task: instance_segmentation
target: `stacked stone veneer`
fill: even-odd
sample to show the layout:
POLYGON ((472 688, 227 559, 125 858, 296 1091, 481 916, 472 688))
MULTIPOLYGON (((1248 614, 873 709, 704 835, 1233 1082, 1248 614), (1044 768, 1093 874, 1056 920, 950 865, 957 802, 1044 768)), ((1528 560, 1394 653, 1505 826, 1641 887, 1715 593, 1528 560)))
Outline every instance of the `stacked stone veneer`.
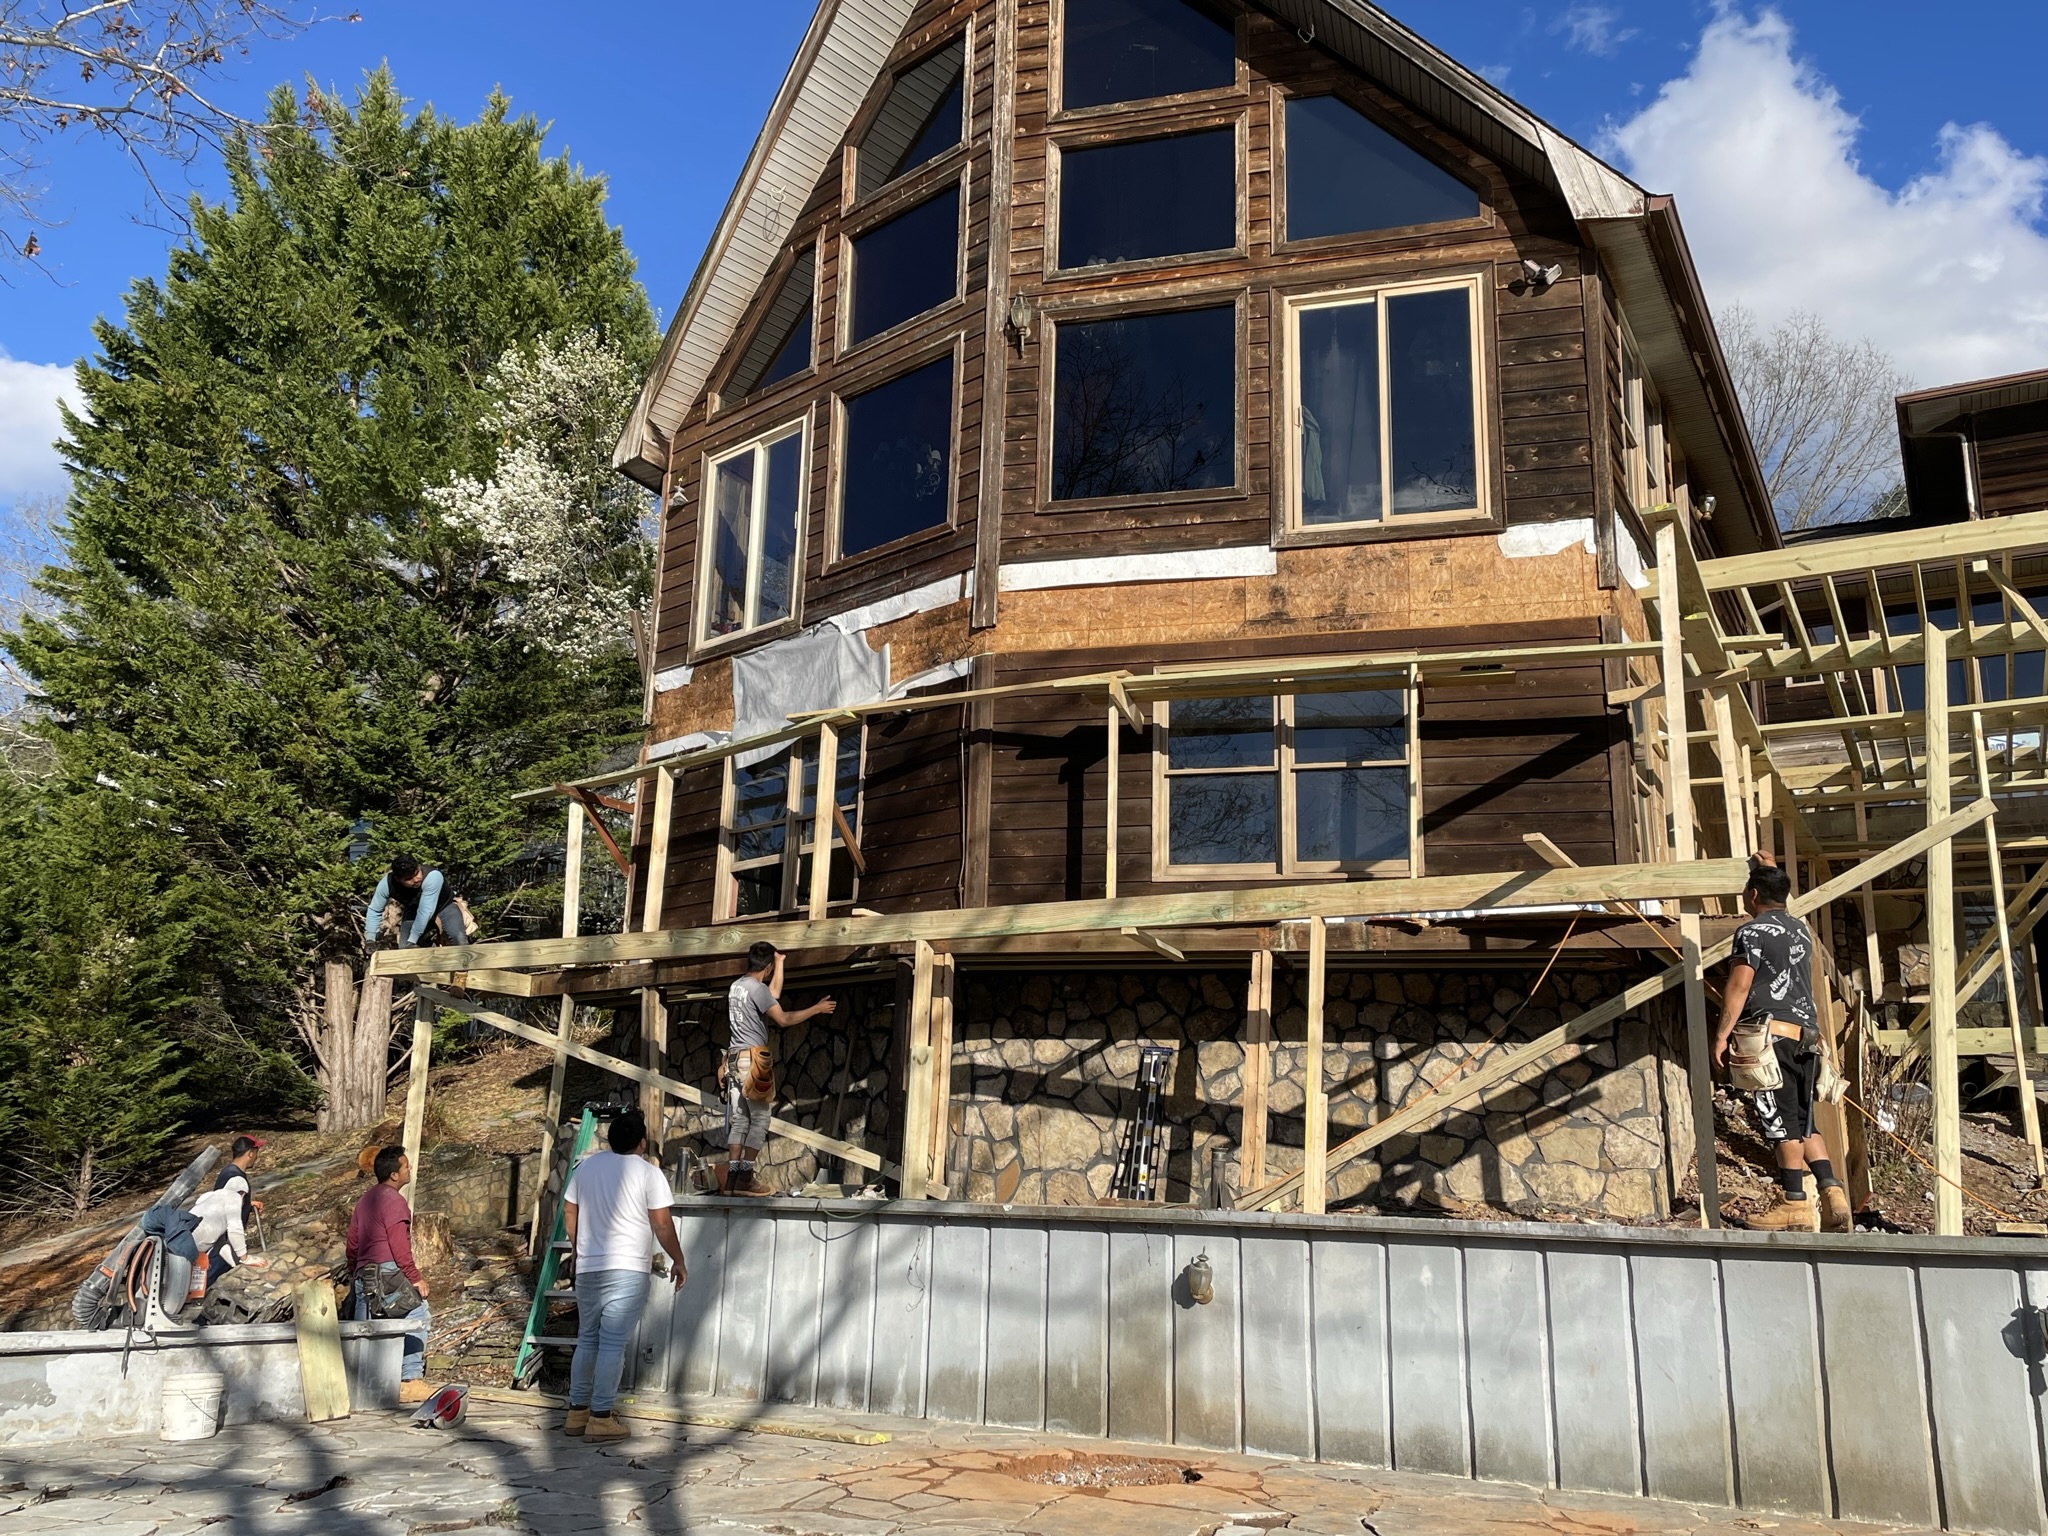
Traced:
MULTIPOLYGON (((1246 974, 1182 969, 1058 974, 970 973, 960 977, 955 1028, 950 1185, 956 1197, 1017 1203, 1088 1204, 1109 1194, 1125 1127, 1135 1109, 1139 1045, 1176 1045, 1164 1103, 1166 1199, 1214 1204, 1237 1190, 1246 974)), ((1668 1144, 1684 1123, 1667 1114, 1668 1023, 1630 1016, 1559 1055, 1539 1079, 1500 1088, 1417 1135, 1398 1137, 1333 1174, 1332 1207, 1483 1203, 1527 1214, 1561 1210, 1637 1220, 1665 1215, 1671 1207, 1668 1144)), ((1537 977, 1536 970, 1331 970, 1327 983, 1325 1068, 1333 1144, 1371 1122, 1382 1103, 1395 1109, 1463 1071, 1477 1057, 1543 1033, 1628 984, 1620 971, 1553 972, 1509 1024, 1537 977), (1376 1058, 1375 1043, 1385 1040, 1393 1059, 1376 1058)), ((1276 966, 1269 1113, 1269 1177, 1301 1166, 1305 1046, 1304 976, 1276 966)))
MULTIPOLYGON (((891 1084, 895 989, 893 980, 831 988, 839 1006, 834 1014, 775 1032, 771 1043, 776 1059, 777 1096, 772 1108, 776 1116, 894 1156, 895 1106, 900 1103, 900 1087, 891 1084)), ((671 1066, 673 1074, 716 1095, 716 1070, 729 1035, 723 998, 704 1003, 671 1005, 671 1066)), ((790 1192, 825 1173, 838 1178, 837 1162, 784 1138, 772 1136, 757 1164, 757 1177, 771 1188, 790 1192)), ((724 1161, 724 1112, 677 1105, 670 1122, 670 1139, 682 1135, 700 1158, 724 1161)), ((792 991, 786 997, 793 1008, 808 1005, 813 996, 792 991)), ((849 1180, 873 1180, 874 1173, 856 1168, 846 1170, 849 1180)))

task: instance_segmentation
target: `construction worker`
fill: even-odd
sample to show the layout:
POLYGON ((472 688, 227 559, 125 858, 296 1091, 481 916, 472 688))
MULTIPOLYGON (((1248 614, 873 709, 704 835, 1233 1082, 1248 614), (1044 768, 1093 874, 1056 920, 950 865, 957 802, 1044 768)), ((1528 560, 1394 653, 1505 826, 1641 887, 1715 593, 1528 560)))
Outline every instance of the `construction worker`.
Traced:
POLYGON ((387 873, 379 882, 368 908, 365 927, 365 944, 375 946, 383 927, 387 905, 395 905, 399 914, 398 935, 400 947, 417 947, 425 940, 429 929, 438 925, 444 943, 457 946, 468 944, 466 909, 439 869, 425 869, 410 854, 395 855, 387 873))
POLYGON ((768 1046, 769 1026, 788 1028, 836 1011, 836 1002, 829 997, 795 1013, 784 1012, 778 1001, 783 979, 784 957, 769 941, 758 941, 749 948, 746 972, 730 986, 728 1000, 729 1043, 718 1070, 728 1113, 728 1159, 722 1189, 727 1194, 755 1194, 754 1159, 767 1140, 774 1094, 772 1056, 768 1046))
POLYGON ((577 1340, 571 1362, 565 1434, 597 1441, 624 1439, 628 1432, 613 1412, 628 1343, 644 1309, 650 1289, 651 1262, 657 1242, 667 1256, 673 1288, 681 1290, 688 1274, 671 1212, 675 1197, 661 1169, 647 1158, 647 1123, 638 1108, 614 1116, 606 1132, 609 1150, 590 1153, 576 1165, 563 1191, 564 1229, 574 1251, 574 1287, 579 1320, 577 1340))
MULTIPOLYGON (((239 1198, 239 1227, 245 1229, 262 1209, 262 1203, 253 1197, 250 1179, 251 1171, 264 1142, 260 1139, 244 1134, 236 1137, 231 1144, 229 1160, 218 1171, 213 1187, 213 1193, 234 1189, 239 1198)), ((231 1256, 231 1235, 223 1229, 207 1255, 206 1283, 209 1290, 232 1267, 242 1262, 242 1255, 231 1256)))
POLYGON ((1762 1230, 1850 1231, 1854 1222, 1846 1191, 1834 1170, 1825 1141, 1815 1130, 1814 1107, 1821 1064, 1819 1027, 1811 983, 1812 936, 1805 924, 1786 909, 1791 883, 1769 854, 1754 856, 1742 899, 1751 919, 1737 930, 1714 1049, 1715 1065, 1730 1065, 1730 1043, 1740 1029, 1751 1051, 1737 1054, 1735 1077, 1775 1081, 1777 1086, 1747 1088, 1751 1113, 1763 1137, 1775 1147, 1780 1190, 1779 1202, 1744 1224, 1762 1230))
POLYGON ((392 1144, 378 1151, 373 1166, 376 1184, 358 1199, 352 1212, 345 1243, 345 1267, 351 1286, 354 1319, 405 1318, 414 1325, 403 1337, 400 1379, 400 1403, 421 1404, 432 1394, 424 1379, 425 1348, 431 1325, 428 1282, 418 1267, 411 1242, 412 1212, 402 1192, 413 1174, 405 1148, 392 1144))

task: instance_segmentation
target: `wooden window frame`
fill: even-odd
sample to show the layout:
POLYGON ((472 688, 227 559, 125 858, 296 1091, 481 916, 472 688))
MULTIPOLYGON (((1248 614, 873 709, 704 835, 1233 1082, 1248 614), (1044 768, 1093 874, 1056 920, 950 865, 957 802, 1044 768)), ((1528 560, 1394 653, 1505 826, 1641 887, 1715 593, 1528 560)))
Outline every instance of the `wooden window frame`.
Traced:
POLYGON ((1276 255, 1307 255, 1349 250, 1368 251, 1411 243, 1424 236, 1491 233, 1500 223, 1495 211, 1498 190, 1480 182, 1473 167, 1444 163, 1442 148, 1418 137, 1407 125, 1392 120, 1358 91, 1338 82, 1327 89, 1288 89, 1275 85, 1269 93, 1269 134, 1271 145, 1271 209, 1272 249, 1276 255), (1288 102, 1334 97, 1438 169, 1474 190, 1480 209, 1474 217, 1296 239, 1287 237, 1286 207, 1287 157, 1285 137, 1288 102))
MULTIPOLYGON (((714 924, 775 919, 806 910, 809 888, 802 874, 802 859, 815 848, 817 819, 813 814, 809 840, 791 834, 797 824, 801 776, 793 771, 798 752, 808 748, 815 762, 817 737, 806 737, 777 750, 785 761, 784 846, 779 853, 742 862, 737 857, 738 830, 734 824, 737 799, 735 757, 726 757, 721 764, 722 781, 711 909, 714 924), (782 875, 782 905, 773 913, 738 914, 737 879, 740 868, 763 867, 779 861, 782 875)), ((865 725, 843 730, 838 743, 839 762, 850 749, 856 756, 853 808, 848 818, 857 838, 861 835, 864 814, 866 729, 865 725)), ((854 865, 852 895, 831 901, 830 906, 847 907, 859 902, 860 868, 854 865)), ((844 841, 835 832, 833 854, 844 854, 844 841)))
MULTIPOLYGON (((814 413, 808 403, 797 418, 781 418, 776 424, 715 451, 707 449, 700 454, 697 571, 693 586, 694 616, 691 628, 691 662, 732 652, 792 632, 801 626, 815 445, 814 413), (779 619, 717 636, 706 635, 710 586, 714 578, 713 541, 716 536, 715 495, 717 466, 747 452, 757 453, 795 432, 801 439, 795 550, 789 615, 779 619)), ((759 499, 766 490, 765 479, 757 484, 755 514, 750 516, 748 564, 749 602, 758 594, 759 499)))
POLYGON ((967 250, 971 208, 971 168, 964 145, 899 180, 877 195, 856 219, 842 221, 838 235, 836 300, 833 329, 834 354, 841 363, 870 356, 919 328, 937 323, 965 302, 969 293, 967 250), (857 269, 853 248, 855 240, 940 195, 948 182, 956 182, 958 198, 955 237, 955 288, 949 297, 857 342, 850 340, 857 269))
POLYGON ((776 264, 761 290, 766 302, 757 297, 755 316, 730 348, 717 386, 707 396, 707 417, 715 417, 768 398, 783 390, 798 393, 815 382, 822 356, 822 293, 825 240, 816 234, 810 240, 794 242, 776 264), (805 368, 748 394, 728 396, 725 390, 767 321, 775 299, 807 247, 812 255, 810 356, 805 368))
POLYGON ((1666 434, 1661 396, 1642 361, 1640 351, 1624 318, 1619 321, 1621 408, 1616 415, 1631 506, 1639 513, 1671 497, 1671 470, 1666 458, 1666 434))
POLYGON ((925 542, 946 537, 958 530, 960 514, 961 453, 966 334, 958 332, 893 359, 853 380, 840 379, 822 404, 829 414, 824 573, 828 575, 900 554, 925 542), (949 417, 946 519, 939 523, 851 555, 842 553, 843 505, 847 401, 920 370, 943 357, 952 358, 953 380, 949 417))
POLYGON ((1144 110, 1164 111, 1216 102, 1226 102, 1247 96, 1250 90, 1249 43, 1249 13, 1231 5, 1236 77, 1233 85, 1072 109, 1064 107, 1064 41, 1066 0, 1054 0, 1049 4, 1047 73, 1048 123, 1054 125, 1094 121, 1144 110))
POLYGON ((1153 297, 1121 296, 1046 303, 1040 310, 1041 321, 1037 485, 1034 495, 1034 512, 1054 516, 1137 506, 1147 507, 1247 499, 1249 495, 1248 410, 1249 293, 1239 284, 1206 292, 1153 297), (1234 371, 1233 482, 1219 487, 1054 501, 1051 497, 1055 444, 1058 334, 1063 324, 1081 324, 1221 307, 1234 308, 1234 371))
POLYGON ((962 26, 934 38, 888 70, 885 88, 876 93, 842 143, 840 205, 842 216, 872 207, 937 166, 965 158, 972 145, 975 98, 974 84, 977 38, 973 17, 962 26), (962 45, 962 116, 960 140, 941 154, 863 196, 858 193, 859 146, 887 104, 898 80, 959 40, 962 45))
MULTIPOLYGON (((1225 880, 1295 879, 1306 881, 1419 877, 1424 869, 1420 732, 1421 692, 1419 668, 1411 664, 1404 680, 1388 679, 1404 693, 1407 751, 1401 762, 1407 774, 1409 857, 1403 860, 1301 863, 1292 853, 1298 828, 1295 775, 1338 767, 1320 764, 1304 769, 1294 762, 1293 703, 1299 692, 1248 695, 1276 700, 1273 765, 1270 771, 1278 775, 1277 845, 1275 865, 1177 865, 1171 861, 1171 781, 1175 778, 1244 770, 1173 770, 1169 768, 1170 701, 1157 702, 1150 730, 1152 766, 1152 879, 1156 884, 1225 880)), ((1364 680, 1345 690, 1312 689, 1308 692, 1367 691, 1373 684, 1364 680)), ((1391 767, 1398 760, 1373 760, 1362 766, 1391 767)))
POLYGON ((1495 309, 1491 266, 1467 265, 1437 273, 1401 275, 1328 287, 1274 292, 1270 331, 1274 359, 1280 373, 1273 423, 1273 541, 1276 547, 1306 547, 1497 531, 1504 526, 1505 485, 1498 447, 1500 431, 1497 373, 1494 365, 1495 309), (1306 525, 1301 522, 1297 495, 1302 481, 1300 454, 1299 315, 1306 309, 1344 306, 1368 299, 1381 306, 1387 298, 1463 288, 1470 294, 1475 463, 1478 507, 1421 513, 1392 512, 1387 450, 1392 399, 1385 382, 1387 327, 1379 324, 1383 516, 1375 522, 1306 525))
POLYGON ((1119 119, 1114 125, 1100 123, 1046 137, 1046 180, 1042 288, 1048 294, 1059 286, 1148 271, 1172 271, 1249 258, 1249 108, 1244 104, 1229 104, 1212 112, 1167 120, 1151 116, 1119 119), (1233 130, 1235 226, 1233 246, 1147 257, 1066 269, 1059 266, 1063 155, 1070 150, 1099 148, 1189 136, 1228 127, 1233 130))

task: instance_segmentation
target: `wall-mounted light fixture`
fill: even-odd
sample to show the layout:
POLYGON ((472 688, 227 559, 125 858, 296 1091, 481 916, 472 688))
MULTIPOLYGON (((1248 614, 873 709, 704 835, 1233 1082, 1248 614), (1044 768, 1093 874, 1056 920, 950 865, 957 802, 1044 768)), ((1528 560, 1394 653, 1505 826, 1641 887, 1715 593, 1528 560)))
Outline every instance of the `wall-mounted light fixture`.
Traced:
POLYGON ((1538 292, 1544 291, 1562 278, 1563 270, 1561 263, 1545 264, 1533 258, 1524 258, 1521 264, 1526 280, 1532 289, 1538 292))
POLYGON ((1023 294, 1012 294, 1009 306, 1009 327, 1015 337, 1020 350, 1031 334, 1034 318, 1034 311, 1029 297, 1023 294))
POLYGON ((1197 1305, 1207 1305, 1214 1300, 1213 1273, 1207 1253, 1203 1252, 1185 1266, 1183 1275, 1190 1300, 1197 1305))

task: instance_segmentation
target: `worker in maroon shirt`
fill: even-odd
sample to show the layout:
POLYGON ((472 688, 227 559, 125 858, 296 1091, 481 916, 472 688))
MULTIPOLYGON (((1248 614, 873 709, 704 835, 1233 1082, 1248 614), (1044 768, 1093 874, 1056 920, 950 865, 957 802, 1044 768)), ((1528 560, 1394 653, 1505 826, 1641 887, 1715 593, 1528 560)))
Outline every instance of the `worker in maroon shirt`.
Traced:
POLYGON ((411 1241, 412 1212, 402 1192, 413 1174, 403 1146, 381 1148, 373 1164, 376 1184, 358 1199, 351 1215, 344 1258, 351 1285, 353 1317, 359 1320, 402 1317, 416 1324, 404 1337, 400 1393, 401 1404, 422 1403, 429 1394, 424 1378, 424 1350, 430 1326, 429 1285, 416 1264, 411 1241))

